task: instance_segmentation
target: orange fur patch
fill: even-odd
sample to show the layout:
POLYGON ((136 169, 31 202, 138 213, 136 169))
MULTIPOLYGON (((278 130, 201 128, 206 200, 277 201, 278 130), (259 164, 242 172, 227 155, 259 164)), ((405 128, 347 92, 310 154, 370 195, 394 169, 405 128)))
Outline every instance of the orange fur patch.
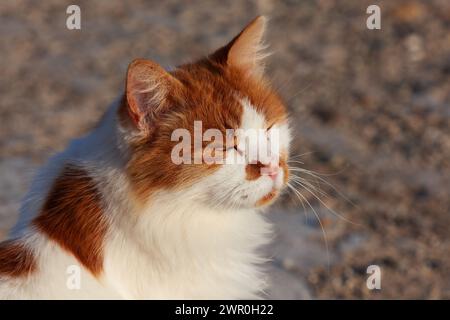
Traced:
POLYGON ((8 240, 0 243, 0 276, 19 277, 23 277, 28 275, 32 273, 36 268, 36 264, 34 256, 31 250, 18 240, 8 240))
MULTIPOLYGON (((202 121, 203 132, 211 128, 219 129, 225 137, 227 129, 239 129, 243 108, 234 96, 234 92, 229 88, 225 79, 213 73, 209 69, 193 65, 189 65, 177 70, 173 74, 183 85, 183 91, 178 92, 178 97, 172 92, 170 111, 162 115, 153 125, 152 135, 145 137, 131 144, 132 156, 126 168, 133 186, 139 198, 146 200, 153 190, 163 188, 176 188, 188 185, 218 169, 220 165, 194 164, 187 164, 177 165, 172 162, 171 151, 178 141, 171 141, 171 134, 176 129, 183 128, 188 130, 192 138, 191 141, 192 161, 194 156, 194 121, 202 121)), ((123 117, 125 113, 121 110, 119 114, 123 117)), ((203 150, 209 142, 204 142, 203 150)))
POLYGON ((89 270, 95 275, 101 274, 103 267, 103 243, 107 229, 107 224, 101 206, 101 199, 94 182, 84 170, 75 166, 67 166, 56 180, 49 194, 40 214, 34 219, 33 224, 40 231, 46 235, 72 254, 89 270))
POLYGON ((263 206, 271 202, 278 194, 279 193, 275 190, 273 190, 270 192, 262 198, 256 203, 256 206, 263 206))
POLYGON ((280 163, 279 165, 282 169, 284 174, 283 179, 284 177, 284 184, 286 185, 288 183, 289 179, 289 171, 286 158, 288 157, 286 155, 282 155, 280 158, 280 163))
POLYGON ((251 181, 254 180, 258 179, 261 175, 261 169, 263 166, 263 164, 262 163, 258 161, 256 164, 247 164, 245 170, 246 168, 246 179, 251 181))

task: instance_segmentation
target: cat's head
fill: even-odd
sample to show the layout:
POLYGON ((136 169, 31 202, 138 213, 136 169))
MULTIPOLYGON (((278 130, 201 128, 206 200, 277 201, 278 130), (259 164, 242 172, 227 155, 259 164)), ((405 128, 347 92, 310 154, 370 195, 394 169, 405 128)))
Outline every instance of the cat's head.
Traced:
POLYGON ((264 74, 264 48, 262 40, 266 24, 265 17, 259 17, 254 20, 228 44, 205 58, 194 63, 183 65, 169 72, 154 62, 140 59, 132 62, 128 68, 126 90, 119 114, 121 130, 125 132, 130 154, 126 169, 133 188, 140 200, 148 201, 156 191, 171 190, 184 195, 191 200, 200 201, 212 206, 245 208, 262 207, 272 202, 280 193, 286 185, 288 177, 287 162, 290 138, 285 107, 277 94, 270 86, 264 74), (248 128, 262 134, 264 139, 277 138, 277 150, 265 158, 249 157, 242 131, 249 132, 248 128), (208 148, 209 155, 218 159, 222 156, 225 163, 207 161, 205 152, 208 148), (207 132, 214 132, 222 135, 224 141, 216 141, 217 135, 212 138, 207 132), (180 154, 186 161, 180 163, 180 154))

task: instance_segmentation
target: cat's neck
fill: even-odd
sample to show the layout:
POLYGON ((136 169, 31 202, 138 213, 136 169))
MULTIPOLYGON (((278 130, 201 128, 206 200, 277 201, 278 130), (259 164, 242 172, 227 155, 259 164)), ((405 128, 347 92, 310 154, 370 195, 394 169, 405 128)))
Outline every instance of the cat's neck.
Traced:
POLYGON ((228 210, 215 208, 193 201, 181 200, 175 192, 167 191, 156 194, 146 205, 140 205, 125 214, 117 212, 108 241, 105 245, 105 267, 108 275, 118 275, 122 279, 127 279, 127 294, 134 298, 150 296, 157 298, 164 298, 170 294, 164 291, 168 285, 179 289, 169 292, 172 297, 182 298, 187 296, 199 298, 222 298, 228 295, 239 298, 258 298, 257 294, 266 287, 267 283, 261 273, 260 264, 266 261, 258 253, 258 249, 270 240, 270 225, 259 212, 251 210, 228 210), (129 273, 138 276, 128 277, 129 273))
POLYGON ((253 209, 230 209, 212 205, 196 200, 182 191, 169 190, 155 192, 146 203, 137 203, 126 188, 116 188, 115 195, 110 194, 111 207, 115 208, 110 213, 113 217, 115 228, 128 238, 145 248, 164 247, 167 251, 189 250, 206 254, 210 251, 222 254, 221 249, 252 251, 266 242, 271 231, 269 225, 262 214, 253 209))

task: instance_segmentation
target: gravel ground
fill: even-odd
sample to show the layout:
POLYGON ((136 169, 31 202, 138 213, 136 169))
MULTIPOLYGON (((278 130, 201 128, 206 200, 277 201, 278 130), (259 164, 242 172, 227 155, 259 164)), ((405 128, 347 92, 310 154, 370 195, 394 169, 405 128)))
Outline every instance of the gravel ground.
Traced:
POLYGON ((315 210, 305 209, 293 195, 286 195, 269 215, 277 229, 277 241, 268 249, 273 258, 270 272, 273 282, 269 297, 294 299, 403 298, 450 299, 450 75, 450 2, 444 0, 422 1, 218 1, 126 1, 76 1, 82 12, 82 31, 70 31, 65 28, 66 8, 73 1, 0 1, 0 102, 0 237, 4 236, 15 220, 18 207, 35 169, 70 140, 92 127, 112 100, 121 92, 127 64, 135 57, 150 57, 165 66, 180 64, 212 50, 226 42, 257 14, 265 14, 271 17, 267 40, 273 53, 269 61, 268 72, 289 106, 295 131, 295 152, 302 167, 323 174, 326 184, 302 173, 325 192, 316 199, 305 189, 299 189, 315 210), (367 265, 378 264, 382 271, 382 290, 368 290, 365 284, 367 265), (382 12, 381 30, 367 30, 365 21, 367 5, 379 4, 382 12), (321 220, 325 235, 315 217, 315 212, 321 220))

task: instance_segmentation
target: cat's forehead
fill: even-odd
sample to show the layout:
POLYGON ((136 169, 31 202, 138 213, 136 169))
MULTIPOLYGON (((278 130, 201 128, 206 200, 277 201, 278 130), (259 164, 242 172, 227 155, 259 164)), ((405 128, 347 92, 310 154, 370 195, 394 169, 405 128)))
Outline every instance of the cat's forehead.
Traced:
POLYGON ((219 128, 223 125, 233 128, 267 128, 272 126, 276 123, 286 122, 287 117, 284 105, 279 97, 263 79, 251 79, 247 78, 237 70, 216 68, 216 66, 203 63, 184 66, 174 73, 179 80, 184 84, 186 101, 194 114, 218 122, 219 128))
POLYGON ((243 107, 242 112, 243 110, 241 119, 240 128, 245 130, 248 129, 266 129, 268 126, 268 121, 262 113, 258 112, 256 108, 255 108, 247 97, 243 98, 238 99, 243 107))

